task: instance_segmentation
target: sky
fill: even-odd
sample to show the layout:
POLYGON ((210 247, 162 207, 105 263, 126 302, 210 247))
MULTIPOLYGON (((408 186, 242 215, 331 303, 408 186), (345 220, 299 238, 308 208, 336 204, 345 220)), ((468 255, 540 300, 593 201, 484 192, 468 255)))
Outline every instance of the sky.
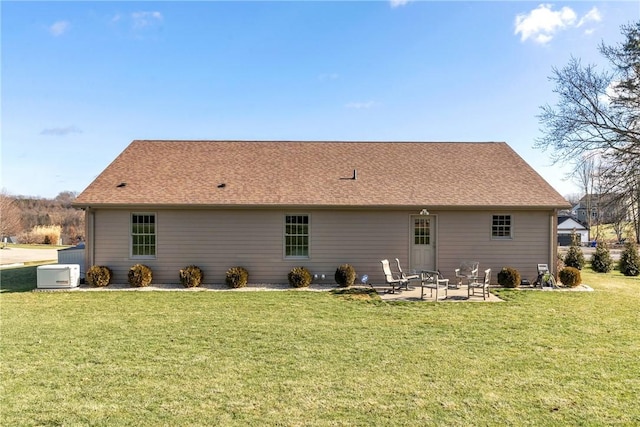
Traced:
POLYGON ((505 141, 563 196, 581 192, 568 176, 570 159, 552 166, 549 153, 533 147, 543 133, 537 116, 542 105, 557 102, 550 77, 553 67, 563 68, 573 56, 604 71, 607 64, 597 50, 601 42, 611 46, 621 42, 620 26, 640 19, 640 1, 564 1, 552 3, 517 1, 425 1, 397 0, 358 1, 243 1, 42 2, 1 1, 1 188, 8 194, 52 198, 64 191, 82 192, 133 139, 395 141, 505 141))

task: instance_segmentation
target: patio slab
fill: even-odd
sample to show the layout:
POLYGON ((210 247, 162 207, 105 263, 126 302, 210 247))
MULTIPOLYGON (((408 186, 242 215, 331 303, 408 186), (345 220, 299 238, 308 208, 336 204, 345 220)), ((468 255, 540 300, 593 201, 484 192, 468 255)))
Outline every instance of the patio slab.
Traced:
MULTIPOLYGON (((421 290, 420 286, 409 286, 409 290, 403 290, 392 293, 385 292, 386 288, 376 288, 379 294, 384 301, 416 301, 435 302, 435 291, 432 298, 430 295, 430 291, 425 288, 425 297, 421 301, 421 290)), ((466 285, 459 288, 449 288, 445 299, 443 290, 439 291, 438 302, 460 302, 464 301, 473 302, 504 302, 491 292, 485 301, 479 293, 468 298, 468 291, 466 285)))

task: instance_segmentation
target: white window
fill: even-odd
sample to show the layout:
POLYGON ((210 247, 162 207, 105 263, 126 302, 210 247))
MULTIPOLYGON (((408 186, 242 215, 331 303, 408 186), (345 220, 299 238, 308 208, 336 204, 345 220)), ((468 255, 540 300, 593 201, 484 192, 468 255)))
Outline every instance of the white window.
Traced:
POLYGON ((430 218, 415 217, 414 220, 414 245, 430 245, 430 218))
POLYGON ((512 220, 511 215, 493 215, 492 220, 492 229, 491 233, 492 239, 512 239, 512 220))
POLYGON ((156 215, 152 213, 133 213, 131 216, 131 258, 156 259, 156 215))
POLYGON ((297 214, 295 215, 285 215, 284 251, 286 258, 309 258, 309 215, 303 214, 297 214))

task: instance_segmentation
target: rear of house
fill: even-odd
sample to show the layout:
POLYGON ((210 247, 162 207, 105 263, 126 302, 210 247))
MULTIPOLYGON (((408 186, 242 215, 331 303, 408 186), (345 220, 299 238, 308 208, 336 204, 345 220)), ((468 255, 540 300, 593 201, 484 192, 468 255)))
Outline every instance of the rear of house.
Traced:
POLYGON ((304 266, 331 284, 336 267, 346 262, 354 266, 359 276, 367 274, 371 283, 384 283, 380 260, 399 258, 405 269, 440 269, 445 277, 453 279, 454 270, 462 261, 473 260, 495 272, 507 265, 518 269, 524 278, 535 278, 537 263, 555 264, 557 212, 569 204, 505 143, 213 141, 134 141, 75 201, 87 214, 87 265, 107 265, 114 273, 114 282, 126 282, 126 271, 137 262, 152 267, 155 283, 178 283, 178 270, 193 263, 203 269, 206 283, 223 283, 227 268, 241 265, 249 271, 251 283, 286 283, 287 274, 293 266, 304 266))

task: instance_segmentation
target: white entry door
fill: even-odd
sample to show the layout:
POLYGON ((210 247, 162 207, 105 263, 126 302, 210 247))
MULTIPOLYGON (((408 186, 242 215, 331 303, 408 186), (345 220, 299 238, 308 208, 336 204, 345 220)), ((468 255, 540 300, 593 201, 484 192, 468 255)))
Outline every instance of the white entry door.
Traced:
POLYGON ((435 270, 435 257, 436 253, 435 248, 436 244, 435 239, 436 235, 435 231, 436 219, 434 216, 422 215, 411 217, 411 263, 410 269, 421 270, 435 270))

